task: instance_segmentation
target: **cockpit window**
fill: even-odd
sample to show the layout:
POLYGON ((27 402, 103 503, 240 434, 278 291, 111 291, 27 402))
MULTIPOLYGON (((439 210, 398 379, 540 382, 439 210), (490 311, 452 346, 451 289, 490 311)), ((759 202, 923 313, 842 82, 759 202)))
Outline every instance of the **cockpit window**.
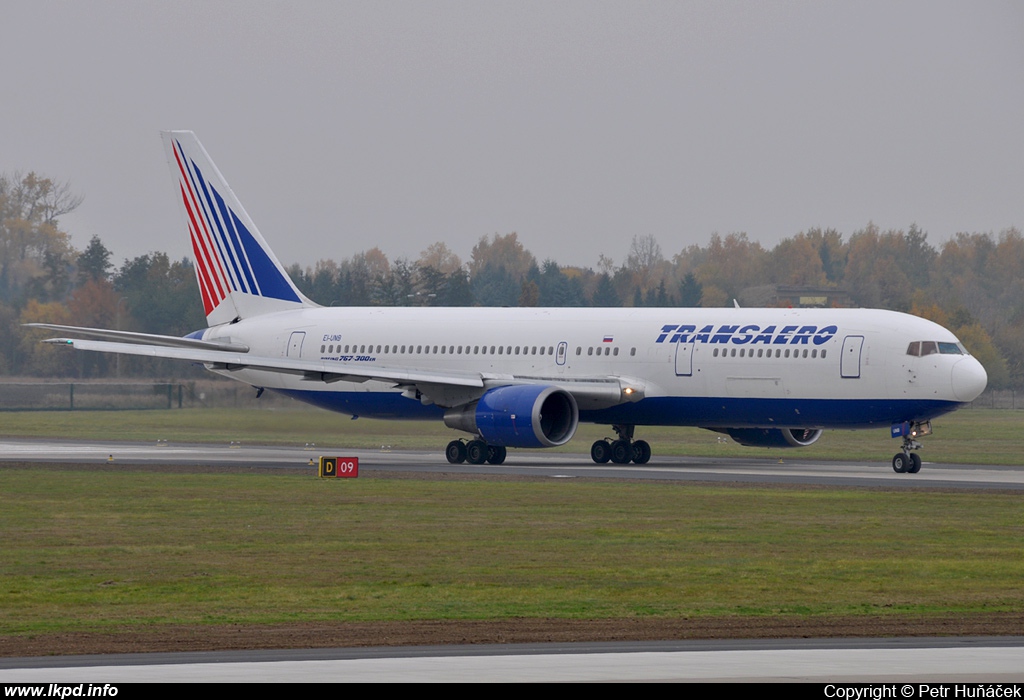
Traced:
POLYGON ((929 341, 914 341, 909 344, 907 354, 913 356, 926 356, 932 354, 968 354, 961 344, 956 343, 929 341))

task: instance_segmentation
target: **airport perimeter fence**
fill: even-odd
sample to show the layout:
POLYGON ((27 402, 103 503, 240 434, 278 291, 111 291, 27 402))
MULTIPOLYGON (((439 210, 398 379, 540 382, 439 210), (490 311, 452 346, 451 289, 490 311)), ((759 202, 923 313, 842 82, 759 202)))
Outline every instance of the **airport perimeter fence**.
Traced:
POLYGON ((272 408, 299 407, 305 405, 267 391, 257 400, 255 389, 244 384, 211 381, 169 382, 120 382, 98 381, 60 382, 4 381, 0 383, 0 411, 134 410, 158 410, 200 408, 272 408))
MULTIPOLYGON (((272 392, 266 392, 258 399, 254 388, 239 383, 212 381, 165 382, 120 382, 100 381, 54 382, 18 380, 14 381, 0 381, 0 411, 185 409, 190 408, 241 408, 266 409, 299 408, 307 405, 272 392)), ((1024 391, 1018 401, 1016 390, 987 390, 970 405, 974 408, 1024 409, 1024 391)))
POLYGON ((1024 409, 1024 392, 1021 392, 1022 395, 1020 400, 1017 399, 1017 391, 1012 389, 1006 389, 1004 390, 987 390, 970 404, 971 408, 1021 409, 1024 409))

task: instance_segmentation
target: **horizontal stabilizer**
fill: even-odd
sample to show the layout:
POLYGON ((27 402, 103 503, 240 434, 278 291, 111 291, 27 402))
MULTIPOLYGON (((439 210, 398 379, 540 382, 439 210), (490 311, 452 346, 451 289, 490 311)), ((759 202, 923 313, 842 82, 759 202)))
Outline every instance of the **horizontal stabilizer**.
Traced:
POLYGON ((124 343, 152 345, 166 347, 178 347, 228 351, 245 353, 250 350, 247 346, 240 344, 201 340, 192 338, 103 329, 90 328, 41 323, 27 323, 26 327, 45 329, 63 333, 68 333, 124 343))

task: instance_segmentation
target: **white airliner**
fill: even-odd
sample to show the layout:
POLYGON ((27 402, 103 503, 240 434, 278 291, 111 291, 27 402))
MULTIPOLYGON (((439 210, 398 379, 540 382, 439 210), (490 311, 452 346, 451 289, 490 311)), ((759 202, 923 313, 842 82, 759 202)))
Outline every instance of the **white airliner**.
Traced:
POLYGON ((595 441, 590 451, 594 462, 645 463, 652 457, 648 442, 633 439, 636 426, 695 426, 725 433, 746 446, 797 447, 813 444, 825 429, 889 428, 903 443, 891 462, 895 471, 916 473, 921 467, 917 437, 930 433, 930 420, 975 399, 987 385, 987 373, 950 331, 932 322, 899 312, 862 309, 679 308, 321 308, 298 290, 192 131, 163 132, 165 147, 192 244, 196 271, 209 327, 182 338, 108 330, 32 324, 87 339, 53 338, 78 349, 172 358, 202 363, 211 371, 341 413, 377 418, 438 420, 473 437, 449 442, 445 453, 451 463, 501 464, 508 448, 544 448, 568 443, 581 421, 612 426, 619 439, 595 441))

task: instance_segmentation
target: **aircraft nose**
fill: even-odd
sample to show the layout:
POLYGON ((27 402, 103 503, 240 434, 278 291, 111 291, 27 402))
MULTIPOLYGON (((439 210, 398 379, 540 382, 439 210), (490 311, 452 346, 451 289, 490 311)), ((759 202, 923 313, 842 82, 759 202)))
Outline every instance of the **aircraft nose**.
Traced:
POLYGON ((973 400, 982 393, 987 384, 987 373, 981 363, 973 357, 964 357, 953 366, 951 376, 953 395, 960 401, 968 402, 973 400))

